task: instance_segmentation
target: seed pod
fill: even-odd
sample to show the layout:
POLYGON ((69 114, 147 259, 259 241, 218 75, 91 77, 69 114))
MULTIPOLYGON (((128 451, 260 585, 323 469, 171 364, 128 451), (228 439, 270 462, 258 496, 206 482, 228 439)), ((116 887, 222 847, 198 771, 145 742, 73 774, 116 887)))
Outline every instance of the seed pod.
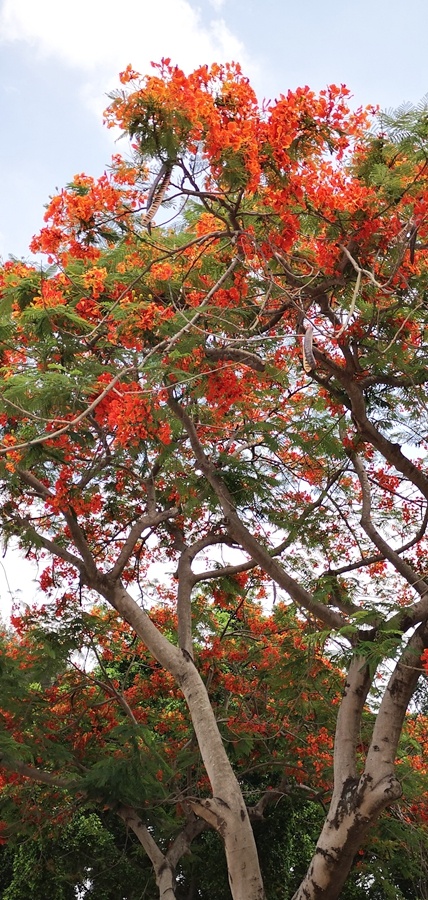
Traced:
POLYGON ((313 327, 310 323, 306 330, 303 340, 303 366, 305 373, 309 374, 316 369, 316 361, 313 352, 313 327))

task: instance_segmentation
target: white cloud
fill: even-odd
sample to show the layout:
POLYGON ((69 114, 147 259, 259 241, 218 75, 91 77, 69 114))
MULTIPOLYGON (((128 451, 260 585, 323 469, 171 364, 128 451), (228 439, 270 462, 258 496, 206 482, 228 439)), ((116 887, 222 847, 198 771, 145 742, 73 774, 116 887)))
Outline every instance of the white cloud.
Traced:
MULTIPOLYGON (((247 70, 251 68, 242 43, 229 30, 223 20, 215 19, 207 25, 203 25, 199 12, 186 0, 162 0, 156 3, 151 0, 122 0, 119 4, 110 0, 16 0, 4 0, 0 14, 0 38, 4 41, 25 41, 32 45, 34 51, 44 57, 55 57, 63 62, 93 75, 101 67, 105 71, 116 72, 130 63, 138 70, 148 71, 150 62, 169 56, 173 62, 188 70, 202 63, 211 61, 240 60, 247 70)), ((219 0, 215 0, 215 7, 219 9, 219 0)))
MULTIPOLYGON (((94 113, 99 121, 107 103, 106 94, 118 86, 118 75, 129 63, 143 74, 151 71, 150 62, 158 62, 165 56, 187 72, 199 65, 212 62, 239 61, 248 76, 257 81, 257 66, 249 58, 242 43, 228 28, 223 19, 215 16, 209 23, 202 22, 200 12, 187 0, 122 0, 119 4, 110 0, 3 0, 0 10, 0 43, 23 42, 31 46, 32 57, 55 62, 73 69, 80 74, 78 95, 82 103, 94 113)), ((213 0, 217 11, 224 0, 213 0)))

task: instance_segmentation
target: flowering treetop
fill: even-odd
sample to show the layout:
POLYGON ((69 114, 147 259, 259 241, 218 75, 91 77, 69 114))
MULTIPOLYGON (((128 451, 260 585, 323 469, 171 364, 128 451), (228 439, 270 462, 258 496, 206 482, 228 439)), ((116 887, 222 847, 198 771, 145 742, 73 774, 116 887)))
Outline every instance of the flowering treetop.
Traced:
POLYGON ((400 730, 424 660, 428 603, 426 567, 428 514, 426 366, 428 227, 428 139, 426 110, 403 109, 395 118, 350 108, 347 88, 333 86, 316 95, 306 87, 261 106, 238 65, 201 67, 188 76, 165 60, 143 79, 129 67, 105 115, 107 123, 131 137, 130 158, 116 154, 109 171, 96 180, 80 174, 47 206, 45 227, 32 241, 32 251, 47 255, 46 269, 11 260, 2 269, 0 449, 3 490, 2 525, 6 539, 15 535, 27 553, 45 561, 41 582, 48 595, 57 592, 57 617, 80 605, 87 590, 104 599, 124 619, 185 695, 213 796, 191 810, 224 835, 232 882, 250 900, 263 896, 241 789, 232 771, 195 652, 195 591, 200 587, 209 604, 222 605, 231 584, 259 599, 278 587, 322 644, 334 632, 349 664, 348 685, 337 716, 332 810, 321 835, 319 852, 298 896, 316 896, 314 883, 339 891, 366 827, 401 791, 393 768, 400 730), (362 763, 357 751, 363 706, 385 657, 396 660, 362 763), (177 634, 165 634, 148 612, 159 596, 176 607, 177 634), (153 562, 162 568, 162 587, 152 579, 153 562), (233 842, 238 831, 244 844, 237 855, 233 842), (327 863, 334 846, 334 873, 327 863), (220 826, 226 805, 231 816, 220 826))

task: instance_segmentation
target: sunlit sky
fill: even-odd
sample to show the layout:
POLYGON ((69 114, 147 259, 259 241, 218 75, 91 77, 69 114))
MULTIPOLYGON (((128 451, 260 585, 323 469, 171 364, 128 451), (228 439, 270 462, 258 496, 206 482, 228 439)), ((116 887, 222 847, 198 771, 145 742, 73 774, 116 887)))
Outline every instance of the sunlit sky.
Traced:
MULTIPOLYGON (((0 0, 0 254, 5 260, 10 255, 28 257, 28 243, 42 225, 44 208, 49 197, 81 171, 98 177, 104 170, 115 148, 112 135, 102 126, 102 112, 108 102, 106 94, 117 86, 117 74, 129 63, 142 74, 149 71, 151 62, 168 57, 186 71, 211 61, 239 61, 261 98, 270 99, 306 83, 316 91, 331 83, 345 83, 352 91, 354 105, 378 104, 382 108, 395 108, 405 101, 418 103, 428 91, 428 67, 426 45, 428 30, 428 3, 424 0, 410 0, 404 5, 393 0, 242 0, 115 0, 0 0)), ((30 600, 36 589, 33 571, 14 554, 7 554, 0 569, 0 609, 7 613, 11 603, 5 572, 12 592, 19 590, 22 597, 30 600)))

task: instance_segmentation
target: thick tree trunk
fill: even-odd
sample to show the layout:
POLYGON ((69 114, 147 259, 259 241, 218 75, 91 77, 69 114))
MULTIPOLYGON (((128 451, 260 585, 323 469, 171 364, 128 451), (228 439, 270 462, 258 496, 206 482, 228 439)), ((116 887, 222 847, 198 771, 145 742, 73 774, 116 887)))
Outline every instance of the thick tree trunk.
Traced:
POLYGON ((188 705, 203 761, 213 790, 213 798, 191 804, 195 813, 201 816, 218 831, 224 842, 231 892, 234 900, 262 900, 265 896, 254 835, 242 793, 225 751, 205 686, 196 668, 190 659, 186 659, 186 670, 180 684, 188 705))
POLYGON ((363 843, 368 831, 381 811, 401 795, 401 788, 398 782, 392 777, 373 786, 364 774, 359 780, 351 780, 343 785, 339 796, 332 803, 308 871, 292 900, 337 900, 350 871, 355 855, 363 843))
POLYGON ((161 900, 176 900, 176 895, 175 890, 176 884, 174 867, 169 862, 156 843, 147 828, 143 823, 135 810, 127 806, 121 806, 118 810, 118 814, 122 819, 128 828, 132 830, 144 848, 152 864, 161 900))
POLYGON ((102 592, 113 606, 134 629, 153 655, 175 678, 186 699, 202 758, 211 785, 213 797, 193 803, 194 812, 217 830, 223 841, 226 855, 230 887, 233 900, 264 900, 265 895, 253 831, 240 787, 226 753, 206 688, 189 654, 172 645, 157 629, 124 588, 117 584, 106 589, 105 583, 102 592))
POLYGON ((355 855, 364 842, 367 833, 381 812, 401 796, 401 786, 394 774, 394 763, 405 714, 419 677, 420 655, 427 641, 426 626, 422 624, 410 639, 390 678, 377 714, 363 774, 357 775, 356 750, 363 708, 371 682, 367 661, 355 655, 350 665, 337 722, 334 757, 334 790, 329 811, 308 871, 292 900, 337 900, 351 868, 355 855))

